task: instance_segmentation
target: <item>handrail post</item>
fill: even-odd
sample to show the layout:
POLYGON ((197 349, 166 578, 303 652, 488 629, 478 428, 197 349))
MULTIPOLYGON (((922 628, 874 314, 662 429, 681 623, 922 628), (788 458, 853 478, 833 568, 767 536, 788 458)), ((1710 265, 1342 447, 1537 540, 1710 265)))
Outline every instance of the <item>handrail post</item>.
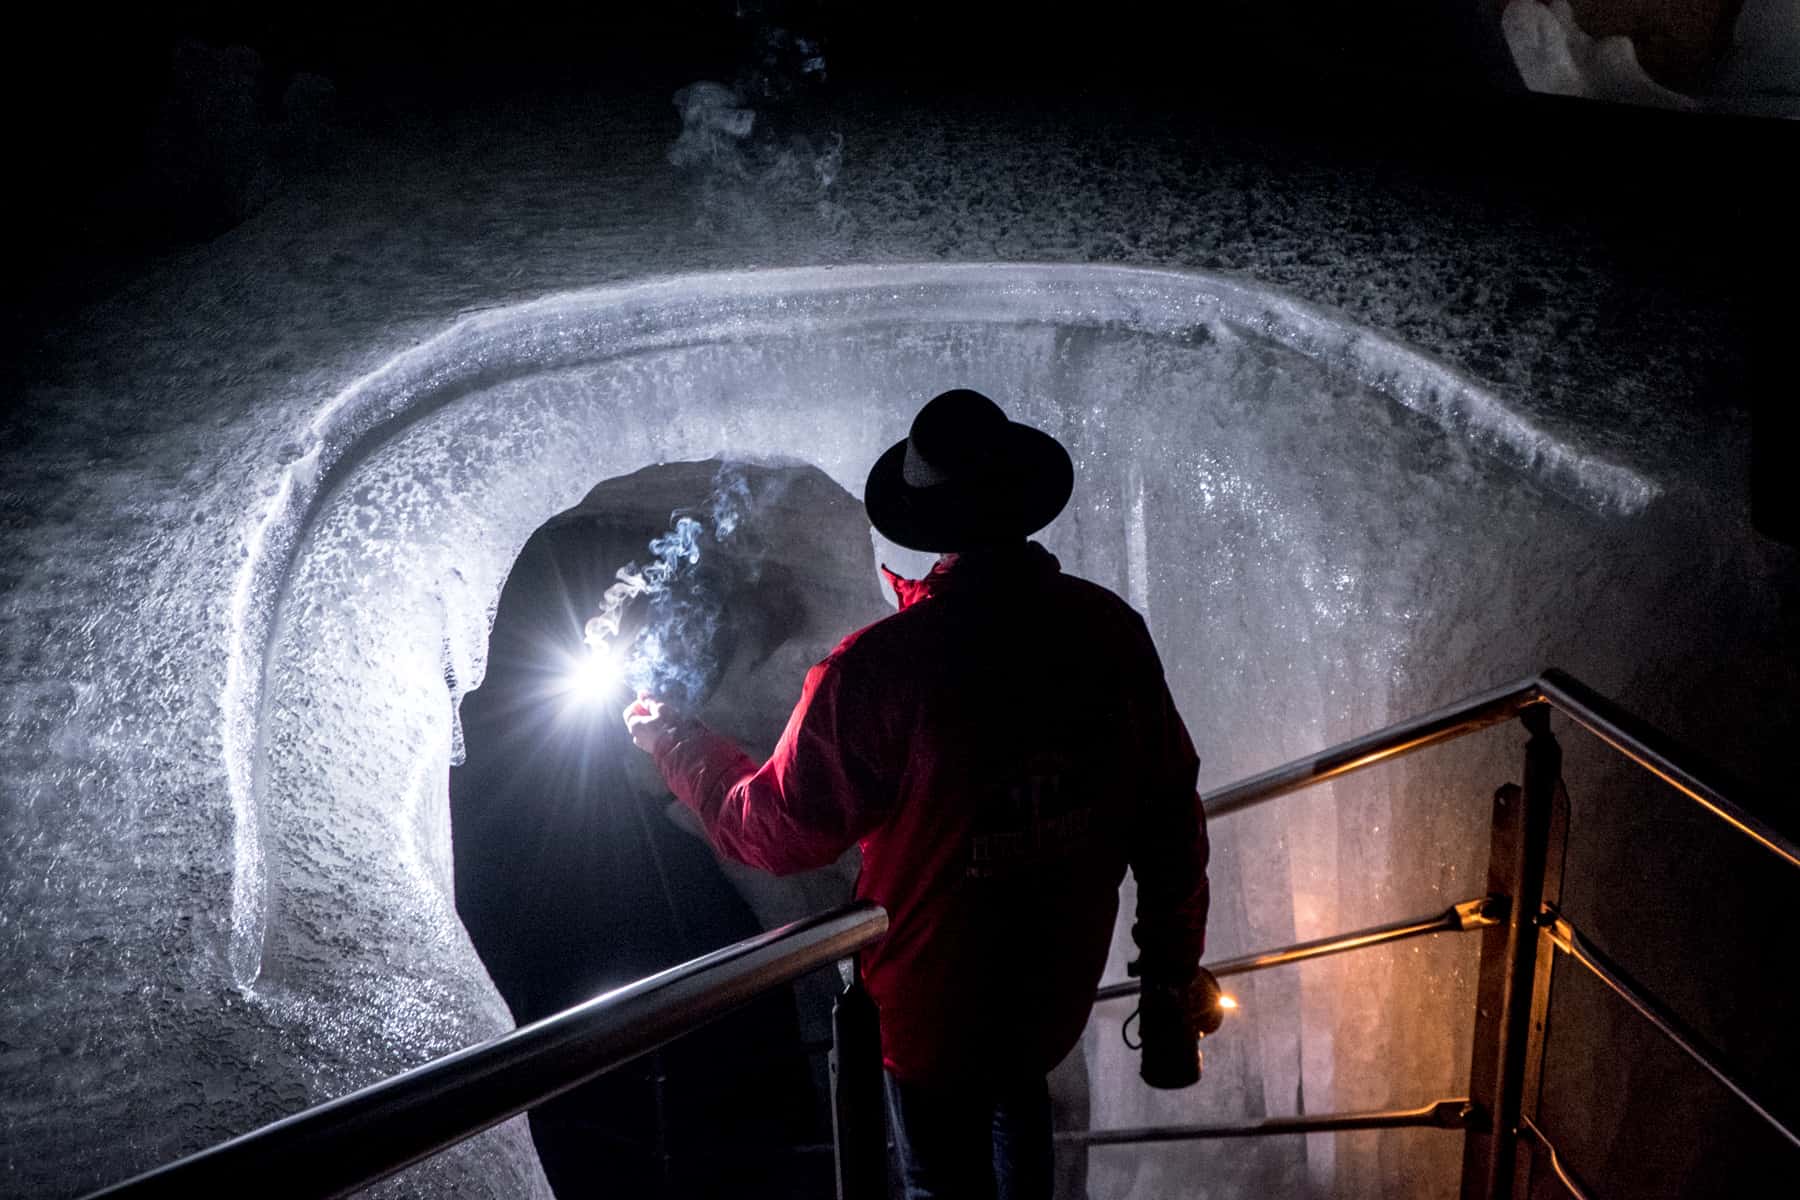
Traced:
POLYGON ((829 1057, 837 1200, 884 1200, 887 1196, 887 1148, 884 1109, 885 1097, 878 1014, 872 999, 863 987, 852 963, 848 982, 833 1008, 833 1046, 829 1057))
POLYGON ((651 1056, 651 1076, 655 1127, 654 1146, 662 1188, 665 1195, 674 1194, 675 1180, 675 1159, 672 1148, 667 1059, 660 1049, 651 1056))
POLYGON ((1561 782, 1561 750, 1549 727, 1550 707, 1538 703, 1520 714, 1530 737, 1525 752, 1524 787, 1506 784, 1495 793, 1489 868, 1489 892, 1510 897, 1507 920, 1484 934, 1469 1094, 1486 1118, 1471 1127, 1465 1145, 1461 1197, 1465 1200, 1493 1200, 1520 1195, 1529 1182, 1528 1160, 1521 1171, 1520 1156, 1529 1152, 1517 1139, 1523 1110, 1535 1111, 1554 949, 1540 934, 1539 919, 1546 901, 1559 895, 1567 805, 1561 782))
POLYGON ((1559 907, 1567 842, 1570 804, 1562 776, 1562 751, 1550 728, 1551 705, 1546 704, 1527 711, 1523 721, 1532 733, 1526 752, 1526 811, 1542 819, 1541 840, 1535 843, 1539 855, 1537 919, 1533 921, 1532 960, 1521 967, 1530 971, 1528 1002, 1523 1023, 1523 1045, 1519 1057, 1519 1088, 1516 1107, 1510 1109, 1514 1147, 1513 1197, 1518 1200, 1529 1197, 1535 1142, 1525 1135, 1528 1122, 1538 1122, 1551 997, 1557 948, 1545 931, 1546 917, 1559 907))

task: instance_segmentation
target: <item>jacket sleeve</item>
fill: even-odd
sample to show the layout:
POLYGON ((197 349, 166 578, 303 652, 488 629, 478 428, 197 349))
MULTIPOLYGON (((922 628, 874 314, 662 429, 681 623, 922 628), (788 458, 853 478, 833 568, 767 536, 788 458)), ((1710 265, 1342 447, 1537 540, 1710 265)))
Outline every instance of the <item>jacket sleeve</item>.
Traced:
POLYGON ((1140 951, 1139 974, 1147 980, 1183 985, 1192 979, 1203 952, 1210 897, 1207 873, 1210 851, 1204 813, 1195 788, 1199 761, 1186 728, 1177 711, 1158 662, 1154 670, 1153 702, 1147 706, 1144 728, 1144 773, 1136 826, 1131 842, 1130 859, 1137 886, 1137 907, 1133 935, 1140 951))
POLYGON ((829 865, 888 816, 891 788, 876 765, 879 730, 869 726, 876 707, 867 696, 861 702, 838 653, 809 670, 800 698, 769 761, 760 765, 728 739, 698 724, 679 734, 658 753, 657 764, 675 797, 699 816, 715 849, 729 858, 780 875, 829 865))

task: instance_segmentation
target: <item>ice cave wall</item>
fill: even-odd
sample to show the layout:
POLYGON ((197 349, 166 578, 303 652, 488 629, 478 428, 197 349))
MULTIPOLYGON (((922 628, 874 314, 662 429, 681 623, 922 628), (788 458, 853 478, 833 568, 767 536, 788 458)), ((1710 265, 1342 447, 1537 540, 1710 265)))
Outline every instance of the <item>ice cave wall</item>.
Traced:
MULTIPOLYGON (((1112 586, 1148 614, 1214 785, 1554 660, 1627 699, 1652 697, 1675 681, 1734 670, 1775 635, 1752 555, 1665 493, 1700 494, 1552 435, 1443 364, 1279 294, 1206 274, 1079 267, 944 266, 757 272, 647 282, 477 313, 365 375, 295 430, 255 492, 212 514, 169 501, 147 510, 126 494, 68 495, 63 513, 113 512, 120 523, 35 565, 92 614, 76 650, 90 677, 10 687, 8 851, 22 867, 7 879, 8 1028, 35 1031, 6 1048, 8 1161, 15 1180, 52 1193, 118 1176, 505 1028, 506 1020, 451 908, 444 792, 457 695, 480 679, 488 611, 518 545, 597 480, 658 461, 729 456, 812 462, 851 489, 923 397, 955 383, 982 387, 1071 445, 1081 482, 1075 504, 1044 536, 1071 569, 1112 586), (245 550, 222 529, 196 548, 192 532, 233 510, 250 514, 245 550)), ((1144 1092, 1103 1007, 1086 1044, 1098 1126, 1377 1106, 1456 1090, 1466 1066, 1472 947, 1418 942, 1414 950, 1259 978, 1243 990, 1255 1020, 1210 1052, 1209 1087, 1172 1098, 1144 1092)), ((1212 952, 1223 956, 1439 906, 1478 888, 1485 789, 1516 772, 1512 747, 1465 750, 1453 771, 1421 765, 1220 823, 1212 952)), ((1258 1187, 1312 1180, 1344 1195, 1387 1194, 1400 1166, 1424 1195, 1455 1171, 1456 1138, 1403 1134, 1225 1151, 1192 1147, 1094 1154, 1094 1196, 1152 1196, 1196 1175, 1258 1187)), ((521 1195, 542 1188, 527 1145, 514 1125, 424 1168, 433 1188, 521 1195)), ((8 639, 14 662, 48 661, 72 648, 8 639)), ((196 481, 217 464, 202 452, 158 464, 196 481)))
MULTIPOLYGON (((61 1196, 146 1168, 504 1027, 503 1013, 450 914, 439 784, 453 734, 451 695, 478 677, 486 603, 518 542, 607 472, 718 450, 800 457, 856 488, 873 449, 898 436, 919 393, 941 379, 977 383, 1078 448, 1088 492, 1045 537, 1067 562, 1146 607, 1215 783, 1555 660, 1755 778, 1780 760, 1794 734, 1793 555, 1752 536, 1741 500, 1748 431, 1732 390, 1734 311, 1721 297, 1634 267, 1590 228, 1520 213, 1505 196, 1303 155, 1146 115, 1096 122, 1021 111, 842 110, 814 117, 842 135, 842 168, 825 196, 774 196, 754 178, 695 189, 669 172, 667 96, 640 103, 521 112, 355 140, 237 229, 136 272, 5 365, 18 380, 0 457, 0 1191, 61 1196), (1177 273, 909 267, 941 260, 1133 264, 1177 273)), ((1457 947, 1417 942, 1384 958, 1267 975, 1246 998, 1261 1020, 1209 1051, 1209 1084, 1183 1099, 1142 1093, 1102 1011, 1091 1044, 1098 1122, 1400 1101, 1461 1071, 1467 1035, 1422 1014, 1466 1013, 1467 963, 1457 947)), ((1213 951, 1224 955, 1456 895, 1479 859, 1464 846, 1493 783, 1516 774, 1516 747, 1500 739, 1220 825, 1213 951)), ((1169 1179, 1319 1179, 1341 1195, 1390 1194, 1393 1178, 1441 1176, 1456 1152, 1441 1135, 1348 1136, 1257 1153, 1097 1151, 1094 1195, 1167 1195, 1169 1179)), ((414 1182, 421 1192, 516 1196, 542 1189, 517 1125, 445 1157, 414 1182)), ((1631 1091, 1627 1057, 1584 1076, 1596 1102, 1631 1091)))

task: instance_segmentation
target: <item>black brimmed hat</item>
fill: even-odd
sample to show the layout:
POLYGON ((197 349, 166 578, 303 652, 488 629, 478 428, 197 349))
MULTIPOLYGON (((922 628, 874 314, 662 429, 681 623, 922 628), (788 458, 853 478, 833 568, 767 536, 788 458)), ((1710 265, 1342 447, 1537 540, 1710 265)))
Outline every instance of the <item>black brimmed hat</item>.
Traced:
POLYGON ((916 414, 907 438, 881 455, 870 472, 865 489, 865 505, 872 525, 891 541, 908 548, 939 553, 963 551, 1020 540, 1048 524, 1064 508, 1073 490, 1073 466, 1067 451, 1055 438, 1037 429, 1011 421, 991 399, 970 389, 957 389, 937 395, 916 414))

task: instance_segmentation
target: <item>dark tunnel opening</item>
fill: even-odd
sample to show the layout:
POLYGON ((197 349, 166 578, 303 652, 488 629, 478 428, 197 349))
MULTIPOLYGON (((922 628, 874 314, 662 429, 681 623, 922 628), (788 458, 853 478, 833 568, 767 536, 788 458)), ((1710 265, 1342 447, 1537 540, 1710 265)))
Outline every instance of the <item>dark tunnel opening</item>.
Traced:
MULTIPOLYGON (((700 838, 677 824, 661 779, 631 744, 619 716, 634 686, 620 678, 604 693, 569 688, 568 665, 583 649, 583 628, 626 566, 646 559, 648 545, 690 511, 710 526, 662 589, 632 599, 619 636, 659 694, 723 723, 753 713, 751 729, 735 722, 752 750, 768 750, 772 708, 757 692, 757 676, 805 636, 809 606, 850 586, 840 567, 857 558, 797 563, 781 518, 813 507, 782 508, 780 497, 826 489, 836 493, 821 536, 868 547, 856 502, 816 470, 712 463, 667 463, 600 484, 577 506, 547 521, 527 542, 506 579, 493 621, 486 679, 461 705, 463 760, 449 775, 457 909, 499 991, 520 1024, 540 1019, 604 991, 747 937, 771 923, 700 838), (701 503, 727 473, 753 512, 726 538, 701 503)), ((829 1189, 830 1156, 816 1151, 830 1141, 819 1003, 833 982, 827 977, 806 993, 773 992, 697 1034, 532 1111, 532 1137, 558 1196, 659 1194, 782 1197, 829 1189)))

